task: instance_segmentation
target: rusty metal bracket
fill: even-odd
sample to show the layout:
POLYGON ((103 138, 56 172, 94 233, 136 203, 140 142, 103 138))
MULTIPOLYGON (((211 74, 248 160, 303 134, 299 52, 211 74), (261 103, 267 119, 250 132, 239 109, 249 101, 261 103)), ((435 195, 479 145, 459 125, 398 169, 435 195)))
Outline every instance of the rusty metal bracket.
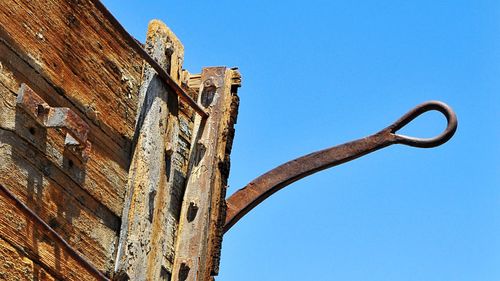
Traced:
POLYGON ((84 159, 87 158, 91 146, 88 140, 89 128, 88 124, 73 111, 71 109, 64 107, 51 107, 27 85, 23 83, 19 90, 16 103, 19 107, 23 109, 31 116, 42 126, 48 128, 60 128, 66 131, 65 144, 66 147, 72 147, 80 150, 84 159))
POLYGON ((438 101, 429 101, 417 106, 391 125, 377 133, 370 136, 306 155, 281 165, 256 178, 246 186, 233 194, 226 200, 227 206, 226 218, 223 231, 228 231, 235 223, 256 206, 274 193, 296 181, 317 172, 355 159, 362 156, 393 144, 402 144, 415 147, 428 148, 438 146, 446 142, 454 135, 458 124, 456 115, 448 105, 438 101), (423 139, 397 134, 395 133, 420 115, 433 110, 441 112, 447 119, 447 128, 439 135, 433 138, 423 139))

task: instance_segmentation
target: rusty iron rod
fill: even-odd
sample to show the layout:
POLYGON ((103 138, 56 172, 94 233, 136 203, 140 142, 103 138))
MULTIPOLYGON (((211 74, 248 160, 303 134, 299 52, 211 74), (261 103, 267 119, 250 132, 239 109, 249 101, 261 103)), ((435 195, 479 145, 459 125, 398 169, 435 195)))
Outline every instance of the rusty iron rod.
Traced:
POLYGON ((319 171, 344 163, 393 144, 402 144, 415 147, 428 148, 438 146, 449 140, 457 130, 457 117, 450 107, 442 102, 434 101, 429 101, 417 106, 391 125, 377 133, 370 136, 306 155, 281 165, 256 178, 246 186, 233 194, 226 200, 227 206, 226 218, 223 231, 226 232, 240 219, 251 210, 271 195, 294 182, 319 171), (436 110, 442 113, 447 119, 447 128, 439 135, 433 138, 423 139, 396 134, 396 132, 420 115, 430 110, 436 110))
POLYGON ((101 280, 109 281, 110 279, 108 278, 100 271, 95 267, 86 259, 82 256, 74 249, 70 246, 68 242, 62 237, 51 227, 46 223, 33 211, 25 204, 20 200, 11 192, 7 188, 0 184, 0 190, 6 194, 8 198, 14 201, 17 207, 21 209, 24 213, 30 217, 37 223, 42 226, 45 230, 49 232, 53 239, 55 240, 65 248, 67 252, 77 260, 82 263, 84 267, 85 267, 101 280))
POLYGON ((138 42, 136 39, 131 36, 119 22, 103 4, 100 0, 91 0, 94 4, 98 10, 100 10, 103 14, 116 29, 126 40, 129 46, 141 56, 141 58, 147 62, 157 73, 162 80, 170 87, 178 97, 184 101, 191 107, 204 119, 208 118, 208 113, 198 105, 198 103, 191 98, 182 87, 177 84, 164 69, 160 66, 158 62, 149 55, 138 42))

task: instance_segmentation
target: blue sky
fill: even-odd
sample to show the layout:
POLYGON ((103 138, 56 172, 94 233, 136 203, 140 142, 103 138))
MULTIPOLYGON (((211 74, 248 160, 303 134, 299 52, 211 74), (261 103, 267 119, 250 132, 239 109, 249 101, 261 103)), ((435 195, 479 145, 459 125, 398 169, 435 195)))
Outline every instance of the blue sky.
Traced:
MULTIPOLYGON (((324 171, 292 185, 274 195, 245 217, 225 235, 219 281, 292 280, 316 280, 385 281, 389 280, 426 281, 500 281, 500 93, 500 2, 491 0, 417 1, 136 1, 104 0, 106 5, 132 35, 144 42, 148 21, 154 18, 163 20, 181 39, 185 47, 185 68, 194 73, 204 66, 238 66, 243 76, 243 86, 240 90, 241 103, 232 155, 229 195, 257 176, 282 163, 304 154, 365 136, 385 127, 417 104, 432 99, 444 101, 454 108, 459 118, 459 127, 454 139, 440 147, 429 149, 393 146, 349 163, 324 171)), ((445 127, 445 120, 437 113, 429 113, 417 120, 405 133, 421 137, 433 137, 445 127)))

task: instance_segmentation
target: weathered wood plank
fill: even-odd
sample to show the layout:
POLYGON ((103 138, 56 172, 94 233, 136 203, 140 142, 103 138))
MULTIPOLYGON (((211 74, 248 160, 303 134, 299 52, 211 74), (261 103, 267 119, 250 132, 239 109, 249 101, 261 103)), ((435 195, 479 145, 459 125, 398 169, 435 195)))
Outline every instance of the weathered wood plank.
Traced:
POLYGON ((117 170, 121 169, 107 157, 103 157, 95 147, 86 163, 64 148, 64 134, 58 130, 48 130, 42 127, 15 105, 17 90, 20 83, 4 64, 0 64, 0 147, 0 184, 11 187, 14 193, 39 212, 40 216, 52 225, 72 245, 104 272, 112 273, 120 219, 117 213, 121 205, 118 200, 110 201, 109 198, 117 198, 113 192, 125 182, 117 179, 117 170), (114 210, 105 206, 113 206, 114 210))
MULTIPOLYGON (((184 150, 179 145, 178 99, 176 95, 168 90, 164 84, 150 67, 146 67, 143 76, 144 83, 141 87, 139 97, 140 103, 136 131, 137 141, 129 173, 128 192, 124 209, 117 268, 116 279, 143 280, 169 280, 174 251, 174 244, 178 218, 182 198, 183 180, 178 178, 182 171, 182 159, 179 159, 179 150, 184 150)), ((149 54, 159 62, 171 75, 175 79, 180 79, 180 73, 183 54, 183 46, 171 31, 162 23, 158 21, 153 21, 149 24, 147 39, 145 47, 149 54)))
POLYGON ((0 184, 6 187, 33 210, 71 245, 74 249, 78 251, 96 266, 101 271, 110 274, 112 270, 119 226, 119 218, 114 216, 97 201, 84 192, 67 178, 56 165, 49 161, 31 145, 17 136, 11 131, 0 129, 0 172, 0 184), (59 184, 55 181, 63 183, 59 184))
POLYGON ((53 162, 64 168, 62 170, 69 178, 92 196, 101 202, 117 217, 121 216, 126 178, 125 170, 113 159, 109 157, 107 149, 97 144, 92 146, 88 156, 88 159, 84 164, 78 154, 69 153, 65 150, 64 143, 64 132, 53 129, 46 129, 40 126, 31 118, 25 115, 23 110, 16 106, 16 99, 23 77, 19 77, 10 71, 9 64, 4 63, 0 63, 0 128, 12 131, 22 138, 34 145, 53 162), (72 167, 68 167, 71 162, 72 167))
POLYGON ((0 36, 15 49, 17 53, 54 86, 58 91, 72 102, 89 120, 100 128, 115 142, 121 147, 127 149, 134 130, 135 115, 137 104, 137 91, 141 76, 142 60, 128 45, 123 37, 101 11, 89 0, 68 1, 62 0, 36 1, 20 0, 3 0, 0 10, 0 36))
POLYGON ((12 281, 41 280, 52 281, 57 279, 49 273, 41 266, 27 257, 23 252, 15 248, 6 241, 0 237, 0 255, 2 258, 2 262, 0 265, 0 280, 12 281))
POLYGON ((93 272, 92 272, 67 252, 65 247, 55 242, 53 235, 27 215, 15 204, 17 203, 7 196, 2 189, 0 192, 0 218, 0 230, 1 238, 6 241, 9 245, 15 246, 18 250, 27 255, 30 259, 35 261, 49 271, 52 276, 58 276, 58 279, 71 280, 103 280, 93 272))
POLYGON ((89 158, 104 165, 100 167, 91 163, 87 166, 84 188, 97 199, 105 204, 116 216, 121 216, 128 168, 130 161, 130 147, 135 121, 138 87, 141 78, 142 60, 126 43, 124 38, 94 4, 94 1, 65 1, 61 0, 39 1, 5 0, 0 7, 0 62, 14 73, 16 79, 29 85, 50 105, 71 108, 91 126, 89 137, 94 155, 89 158))
POLYGON ((203 69, 201 76, 201 84, 198 101, 210 115, 204 123, 198 115, 195 119, 195 132, 192 142, 194 146, 190 156, 190 170, 182 207, 172 277, 173 281, 182 280, 210 280, 213 270, 215 258, 218 246, 210 246, 209 243, 220 241, 221 237, 216 229, 224 209, 225 180, 227 180, 228 160, 226 153, 231 148, 232 132, 238 103, 233 99, 232 84, 233 72, 225 67, 212 67, 203 69))
MULTIPOLYGON (((185 175, 187 171, 186 161, 180 157, 183 153, 188 154, 188 150, 189 144, 183 143, 180 136, 181 129, 180 124, 179 100, 172 92, 168 92, 167 97, 168 116, 166 120, 167 130, 165 133, 165 170, 166 180, 160 188, 155 205, 155 211, 152 226, 152 234, 151 241, 152 249, 148 258, 148 269, 147 280, 170 280, 174 254, 178 223, 178 219, 182 202, 182 196, 185 185, 185 175)), ((149 29, 147 45, 158 45, 155 41, 162 40, 167 50, 166 55, 170 65, 168 71, 175 82, 180 83, 184 53, 184 48, 181 42, 171 30, 163 22, 153 21, 149 29)))
POLYGON ((237 121, 239 105, 239 98, 237 94, 237 90, 241 85, 241 75, 236 69, 232 69, 228 74, 230 80, 224 82, 230 85, 230 89, 224 89, 231 92, 230 98, 225 99, 223 107, 226 111, 223 115, 221 122, 223 130, 218 142, 216 156, 217 162, 217 167, 214 173, 213 191, 211 204, 211 218, 208 233, 209 237, 208 248, 208 257, 210 258, 207 262, 207 270, 210 270, 210 275, 215 276, 219 274, 219 268, 223 235, 223 227, 225 222, 226 212, 226 206, 225 201, 227 186, 227 181, 229 177, 230 167, 230 157, 235 131, 234 127, 237 121))

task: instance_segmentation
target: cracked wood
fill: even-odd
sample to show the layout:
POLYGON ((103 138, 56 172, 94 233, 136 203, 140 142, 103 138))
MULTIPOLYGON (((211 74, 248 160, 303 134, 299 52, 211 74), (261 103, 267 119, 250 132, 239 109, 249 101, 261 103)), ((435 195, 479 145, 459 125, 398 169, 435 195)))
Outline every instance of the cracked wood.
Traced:
POLYGON ((224 198, 229 167, 229 155, 232 141, 233 131, 237 110, 237 105, 236 91, 232 91, 233 86, 232 81, 236 71, 223 67, 204 68, 201 75, 198 102, 205 107, 210 116, 204 123, 198 115, 195 120, 193 139, 194 148, 191 152, 189 174, 180 217, 179 233, 177 239, 174 265, 171 280, 176 281, 193 280, 208 281, 217 271, 223 221, 225 204, 224 198))

